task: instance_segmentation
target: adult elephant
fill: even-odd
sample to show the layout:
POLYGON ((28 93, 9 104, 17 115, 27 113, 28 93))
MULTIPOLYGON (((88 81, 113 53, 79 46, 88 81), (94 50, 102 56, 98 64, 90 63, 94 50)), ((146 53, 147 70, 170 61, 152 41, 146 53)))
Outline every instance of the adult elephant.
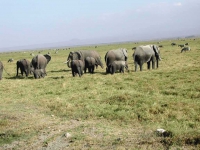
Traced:
POLYGON ((73 60, 82 60, 85 65, 86 57, 93 57, 95 60, 97 67, 98 65, 102 67, 100 68, 103 68, 103 64, 101 60, 101 58, 97 51, 84 50, 81 50, 77 51, 74 52, 72 50, 69 54, 66 62, 68 67, 71 68, 70 62, 73 60))
POLYGON ((22 75, 22 77, 24 72, 26 75, 27 78, 31 70, 30 65, 30 61, 26 59, 20 59, 22 60, 18 60, 16 64, 17 66, 17 72, 16 76, 18 76, 18 70, 20 69, 22 75))
POLYGON ((40 76, 38 76, 38 74, 42 74, 44 78, 44 76, 43 74, 47 75, 46 74, 46 67, 50 60, 51 60, 51 56, 47 54, 44 55, 40 54, 36 55, 38 56, 33 57, 32 61, 31 62, 31 67, 33 67, 33 71, 32 69, 35 78, 40 76))
POLYGON ((115 50, 111 50, 107 52, 105 56, 105 60, 107 68, 106 69, 106 73, 109 73, 108 66, 114 62, 115 61, 127 61, 128 57, 127 49, 123 48, 122 48, 115 50))
POLYGON ((155 69, 155 62, 157 65, 157 69, 159 65, 159 60, 161 60, 160 53, 159 49, 157 45, 147 45, 145 46, 138 46, 135 51, 133 55, 134 62, 135 66, 135 71, 137 71, 137 65, 141 66, 140 67, 140 71, 142 71, 142 67, 144 63, 147 63, 147 68, 150 69, 151 62, 152 64, 152 69, 155 69))
POLYGON ((3 68, 3 64, 0 60, 0 80, 2 80, 3 68))

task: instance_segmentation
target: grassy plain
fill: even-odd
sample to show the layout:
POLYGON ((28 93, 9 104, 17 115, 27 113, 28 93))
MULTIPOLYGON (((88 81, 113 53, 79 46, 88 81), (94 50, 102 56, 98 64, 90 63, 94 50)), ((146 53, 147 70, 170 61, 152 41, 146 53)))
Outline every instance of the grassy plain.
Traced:
POLYGON ((55 50, 40 50, 42 54, 51 53, 52 59, 47 67, 47 77, 36 80, 32 75, 28 77, 15 77, 16 73, 16 61, 23 58, 32 59, 31 53, 38 54, 40 51, 24 51, 4 53, 0 53, 0 59, 3 63, 6 70, 3 73, 3 78, 0 82, 0 149, 106 149, 200 149, 200 39, 185 39, 183 40, 171 40, 161 41, 159 45, 163 45, 161 52, 162 61, 160 61, 159 69, 151 70, 147 70, 145 64, 143 72, 134 72, 134 68, 132 56, 133 52, 131 48, 140 45, 157 43, 159 41, 152 41, 140 42, 136 44, 133 42, 116 44, 98 45, 97 49, 93 46, 73 47, 69 49, 61 48, 56 55, 55 50), (81 78, 77 77, 72 77, 71 70, 64 64, 70 51, 83 50, 97 50, 100 54, 105 66, 104 57, 105 53, 109 50, 118 48, 127 48, 129 56, 128 61, 130 72, 120 73, 105 75, 105 69, 98 68, 94 74, 84 74, 81 78), (177 46, 171 46, 172 41, 178 44, 183 44, 188 42, 192 50, 184 53, 180 53, 181 48, 177 46), (162 128, 172 133, 171 137, 161 137, 155 134, 156 129, 162 128), (14 58, 14 62, 10 63, 6 62, 10 58, 14 58), (71 134, 70 138, 67 133, 71 134))

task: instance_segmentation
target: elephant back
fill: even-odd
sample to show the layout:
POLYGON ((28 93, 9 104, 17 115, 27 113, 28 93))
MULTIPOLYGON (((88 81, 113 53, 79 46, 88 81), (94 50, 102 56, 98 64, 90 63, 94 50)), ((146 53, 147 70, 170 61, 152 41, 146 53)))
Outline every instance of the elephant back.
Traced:
POLYGON ((47 64, 47 60, 44 55, 40 54, 39 54, 33 58, 31 63, 35 70, 36 69, 45 69, 47 64))

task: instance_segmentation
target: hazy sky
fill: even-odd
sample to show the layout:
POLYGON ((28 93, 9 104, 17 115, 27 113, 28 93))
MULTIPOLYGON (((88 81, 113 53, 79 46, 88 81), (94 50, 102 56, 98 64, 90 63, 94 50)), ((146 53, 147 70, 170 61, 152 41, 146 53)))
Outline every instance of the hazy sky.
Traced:
POLYGON ((131 0, 0 0, 0 48, 50 43, 60 42, 78 39, 82 40, 85 39, 105 39, 108 37, 118 37, 123 40, 141 40, 139 39, 166 37, 180 35, 180 36, 196 34, 200 34, 200 0, 131 0))

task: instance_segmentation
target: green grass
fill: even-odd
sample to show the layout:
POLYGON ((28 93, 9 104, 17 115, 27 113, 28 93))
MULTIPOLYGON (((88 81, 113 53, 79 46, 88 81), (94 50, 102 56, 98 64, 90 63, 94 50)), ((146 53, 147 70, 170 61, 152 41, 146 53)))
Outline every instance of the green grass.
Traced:
POLYGON ((0 58, 10 76, 4 70, 3 79, 0 83, 1 96, 0 101, 0 145, 3 147, 6 143, 16 149, 25 148, 25 145, 32 146, 38 137, 45 133, 45 139, 36 146, 48 146, 48 143, 54 142, 58 136, 60 136, 67 132, 72 133, 72 138, 68 140, 70 149, 123 149, 131 147, 135 149, 164 149, 172 148, 181 149, 184 147, 188 149, 198 149, 200 144, 200 76, 200 61, 199 57, 200 49, 200 39, 192 40, 187 38, 185 41, 177 40, 172 41, 180 44, 188 42, 192 50, 185 53, 180 53, 181 49, 177 46, 171 47, 171 41, 162 41, 161 56, 163 60, 161 61, 158 69, 152 70, 147 70, 144 63, 144 71, 140 72, 134 72, 134 68, 132 56, 133 52, 132 47, 153 43, 157 43, 157 41, 149 41, 136 44, 130 42, 128 43, 101 45, 96 48, 93 46, 77 47, 73 47, 69 50, 60 49, 56 55, 53 50, 42 50, 42 55, 51 52, 52 59, 47 67, 47 75, 45 78, 36 80, 31 76, 27 77, 15 77, 16 73, 16 61, 23 58, 31 59, 30 53, 38 54, 38 51, 14 52, 0 54, 0 58), (81 49, 86 50, 90 50, 94 49, 98 51, 105 66, 104 56, 108 50, 127 47, 129 56, 128 61, 130 71, 123 74, 117 73, 113 75, 105 75, 105 69, 98 68, 94 74, 84 74, 81 78, 77 77, 73 78, 70 70, 64 63, 68 56, 69 52, 81 49), (157 128, 162 128, 172 132, 172 137, 165 138, 156 136, 155 132, 157 128), (8 58, 14 58, 15 62, 7 63, 8 58), (14 141, 21 141, 21 144, 17 145, 13 144, 14 141))

